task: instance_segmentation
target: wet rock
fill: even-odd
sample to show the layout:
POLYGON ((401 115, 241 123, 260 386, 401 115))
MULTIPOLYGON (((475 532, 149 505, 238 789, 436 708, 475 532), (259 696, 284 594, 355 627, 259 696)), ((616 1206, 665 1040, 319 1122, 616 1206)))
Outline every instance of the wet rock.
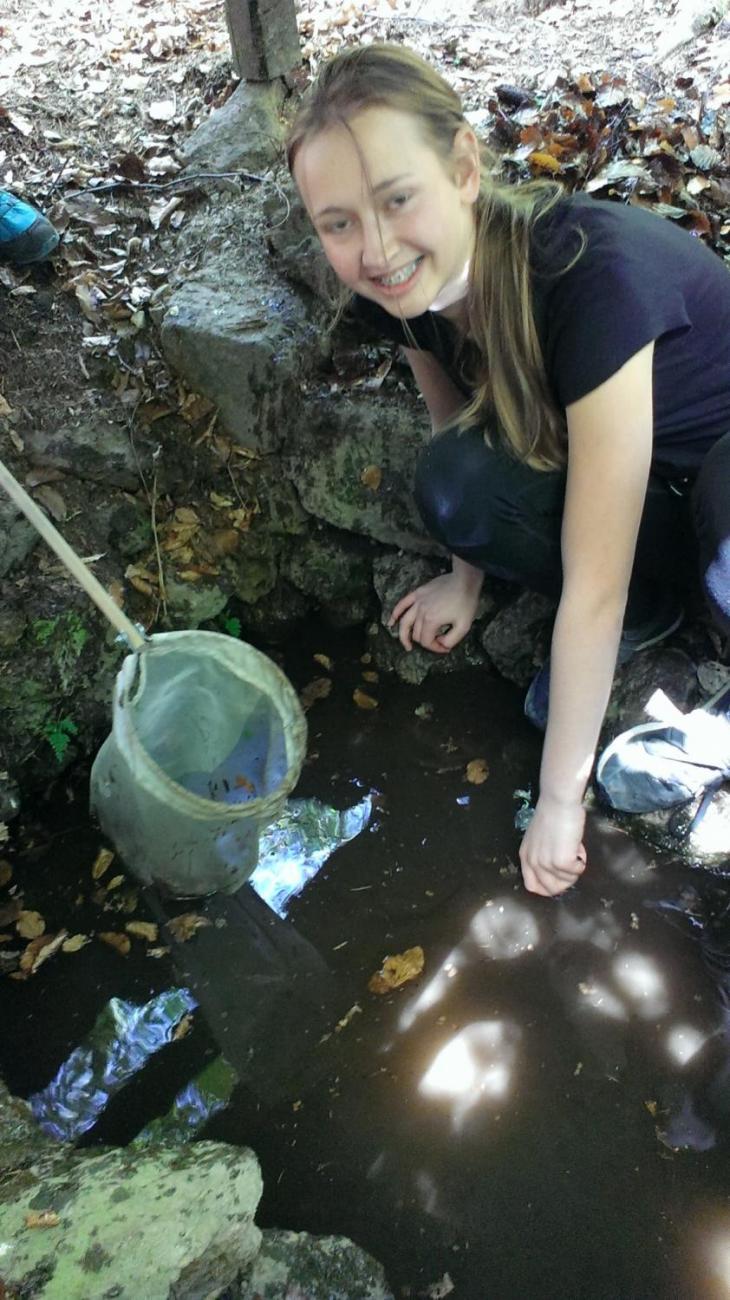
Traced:
POLYGON ((184 143, 180 151, 187 170, 220 172, 245 170, 254 172, 266 169, 280 154, 285 129, 279 112, 286 92, 282 81, 262 82, 242 81, 223 106, 212 113, 184 143))
POLYGON ((230 608, 239 616, 244 629, 244 635, 254 638, 263 637, 271 641, 281 641, 291 634, 300 620, 311 610, 312 604, 305 596, 285 580, 279 580, 276 585, 263 602, 256 604, 235 604, 230 608))
POLYGON ((258 1253, 261 1235, 253 1220, 263 1187, 256 1156, 249 1150, 212 1142, 197 1142, 190 1147, 67 1153, 41 1152, 32 1166, 7 1179, 0 1190, 0 1235, 5 1245, 2 1266, 5 1287, 40 1300, 106 1300, 113 1295, 118 1300, 199 1300, 220 1295, 226 1287, 233 1286, 258 1253), (46 1226, 29 1227, 35 1220, 47 1211, 46 1226))
POLYGON ((191 388, 215 401, 225 427, 238 442, 249 448, 270 452, 279 448, 300 402, 300 384, 319 352, 313 340, 309 365, 306 350, 307 336, 315 333, 304 306, 291 289, 280 284, 268 285, 251 282, 252 270, 242 257, 233 256, 208 263, 205 278, 185 282, 172 296, 162 323, 161 341, 168 363, 183 376, 191 388))
POLYGON ((197 628, 203 623, 215 619, 227 605, 229 595, 216 584, 197 584, 168 580, 165 585, 168 610, 172 624, 177 628, 197 628))
POLYGON ((0 650, 9 650, 20 641, 25 631, 28 622, 26 614, 20 609, 2 605, 0 609, 0 650))
POLYGON ((345 1237, 318 1237, 273 1229, 263 1231, 260 1253, 241 1283, 241 1300, 282 1300, 286 1297, 314 1300, 393 1300, 382 1266, 368 1254, 345 1237))
POLYGON ((279 565, 279 548, 275 539, 269 534, 264 526, 242 535, 230 568, 233 594, 244 603, 255 604, 271 593, 276 585, 279 565))
POLYGON ((0 1079, 0 1175, 10 1170, 16 1171, 31 1165, 40 1157, 49 1153, 58 1153, 59 1149, 58 1143, 44 1135, 34 1120, 29 1106, 23 1101, 11 1095, 4 1083, 0 1079))
POLYGON ((23 562, 30 554, 39 540, 39 536, 36 530, 10 500, 0 500, 0 577, 4 577, 15 567, 23 562))
POLYGON ((319 527, 310 532, 308 536, 296 539, 283 563, 282 574, 299 590, 319 605, 327 617, 338 626, 353 626, 364 621, 373 608, 374 596, 372 576, 374 546, 365 540, 330 529, 319 527))
POLYGON ((402 596, 447 570, 449 563, 401 553, 384 555, 376 560, 373 567, 374 584, 382 609, 381 624, 373 626, 370 647, 377 666, 386 671, 395 671, 402 681, 419 686, 432 672, 448 672, 489 663, 480 643, 481 621, 488 617, 494 607, 494 600, 488 589, 483 592, 474 625, 465 639, 447 655, 438 655, 415 645, 411 652, 403 649, 396 630, 388 627, 389 614, 402 596))
POLYGON ((357 398, 333 394, 323 397, 308 397, 301 406, 302 416, 299 426, 291 424, 282 461, 285 474, 295 483, 302 504, 309 513, 334 527, 423 554, 434 554, 440 549, 426 536, 413 500, 412 487, 416 459, 427 432, 422 410, 410 396, 395 404, 392 399, 370 394, 357 398))
POLYGON ((514 601, 502 608, 489 623, 482 637, 482 643, 491 661, 502 675, 520 687, 527 687, 535 673, 548 656, 552 626, 556 602, 537 593, 525 592, 514 601))

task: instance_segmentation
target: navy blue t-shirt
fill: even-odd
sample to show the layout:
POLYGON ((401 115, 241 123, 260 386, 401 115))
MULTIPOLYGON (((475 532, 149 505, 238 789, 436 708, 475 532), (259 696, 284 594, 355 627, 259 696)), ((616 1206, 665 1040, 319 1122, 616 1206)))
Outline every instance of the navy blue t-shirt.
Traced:
MULTIPOLYGON (((535 224, 531 250, 533 314, 549 383, 559 407, 564 409, 606 381, 645 345, 654 340, 654 469, 693 471, 716 439, 730 430, 730 272, 721 259, 686 230, 646 209, 598 200, 581 194, 564 197, 535 224), (568 266, 580 247, 580 231, 586 245, 574 265, 568 266)), ((455 327, 442 314, 427 312, 407 321, 419 347, 432 352, 464 393, 469 393, 457 361, 459 338, 455 327)), ((353 306, 356 317, 381 336, 412 347, 400 320, 369 300, 356 295, 353 306)))

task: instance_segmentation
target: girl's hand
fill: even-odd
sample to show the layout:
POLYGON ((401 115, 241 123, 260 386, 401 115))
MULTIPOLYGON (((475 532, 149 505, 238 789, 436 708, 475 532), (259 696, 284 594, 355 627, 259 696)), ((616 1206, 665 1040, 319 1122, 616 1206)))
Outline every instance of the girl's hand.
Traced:
POLYGON ((520 859, 524 882, 528 891, 545 896, 556 896, 576 883, 586 866, 586 854, 582 839, 585 820, 585 811, 581 804, 556 804, 545 796, 540 796, 520 848, 520 859))
POLYGON ((401 598, 392 611, 388 626, 393 627, 397 622, 399 639, 406 650, 410 651, 415 643, 435 653, 445 654, 461 641, 471 627, 477 608, 483 575, 472 577, 477 571, 464 566, 470 573, 452 572, 439 576, 401 598))

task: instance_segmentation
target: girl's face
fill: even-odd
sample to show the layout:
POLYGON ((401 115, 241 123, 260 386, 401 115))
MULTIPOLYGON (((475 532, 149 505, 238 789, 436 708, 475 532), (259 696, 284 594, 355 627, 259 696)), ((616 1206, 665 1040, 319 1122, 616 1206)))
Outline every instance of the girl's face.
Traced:
POLYGON ((474 205, 479 189, 479 157, 476 139, 466 126, 457 132, 451 158, 444 161, 425 137, 417 116, 378 105, 356 114, 345 126, 336 124, 300 144, 294 163, 295 180, 333 270, 349 289, 378 303, 394 316, 411 317, 426 311, 447 282, 460 275, 473 250, 475 224, 474 205))

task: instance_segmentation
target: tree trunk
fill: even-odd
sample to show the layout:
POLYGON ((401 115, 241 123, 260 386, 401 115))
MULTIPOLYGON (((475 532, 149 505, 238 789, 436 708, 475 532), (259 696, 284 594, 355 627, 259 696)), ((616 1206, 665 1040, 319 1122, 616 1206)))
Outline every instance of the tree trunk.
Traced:
POLYGON ((287 74, 300 62, 301 57, 294 0, 226 0, 226 15, 236 71, 246 81, 269 81, 287 74))

